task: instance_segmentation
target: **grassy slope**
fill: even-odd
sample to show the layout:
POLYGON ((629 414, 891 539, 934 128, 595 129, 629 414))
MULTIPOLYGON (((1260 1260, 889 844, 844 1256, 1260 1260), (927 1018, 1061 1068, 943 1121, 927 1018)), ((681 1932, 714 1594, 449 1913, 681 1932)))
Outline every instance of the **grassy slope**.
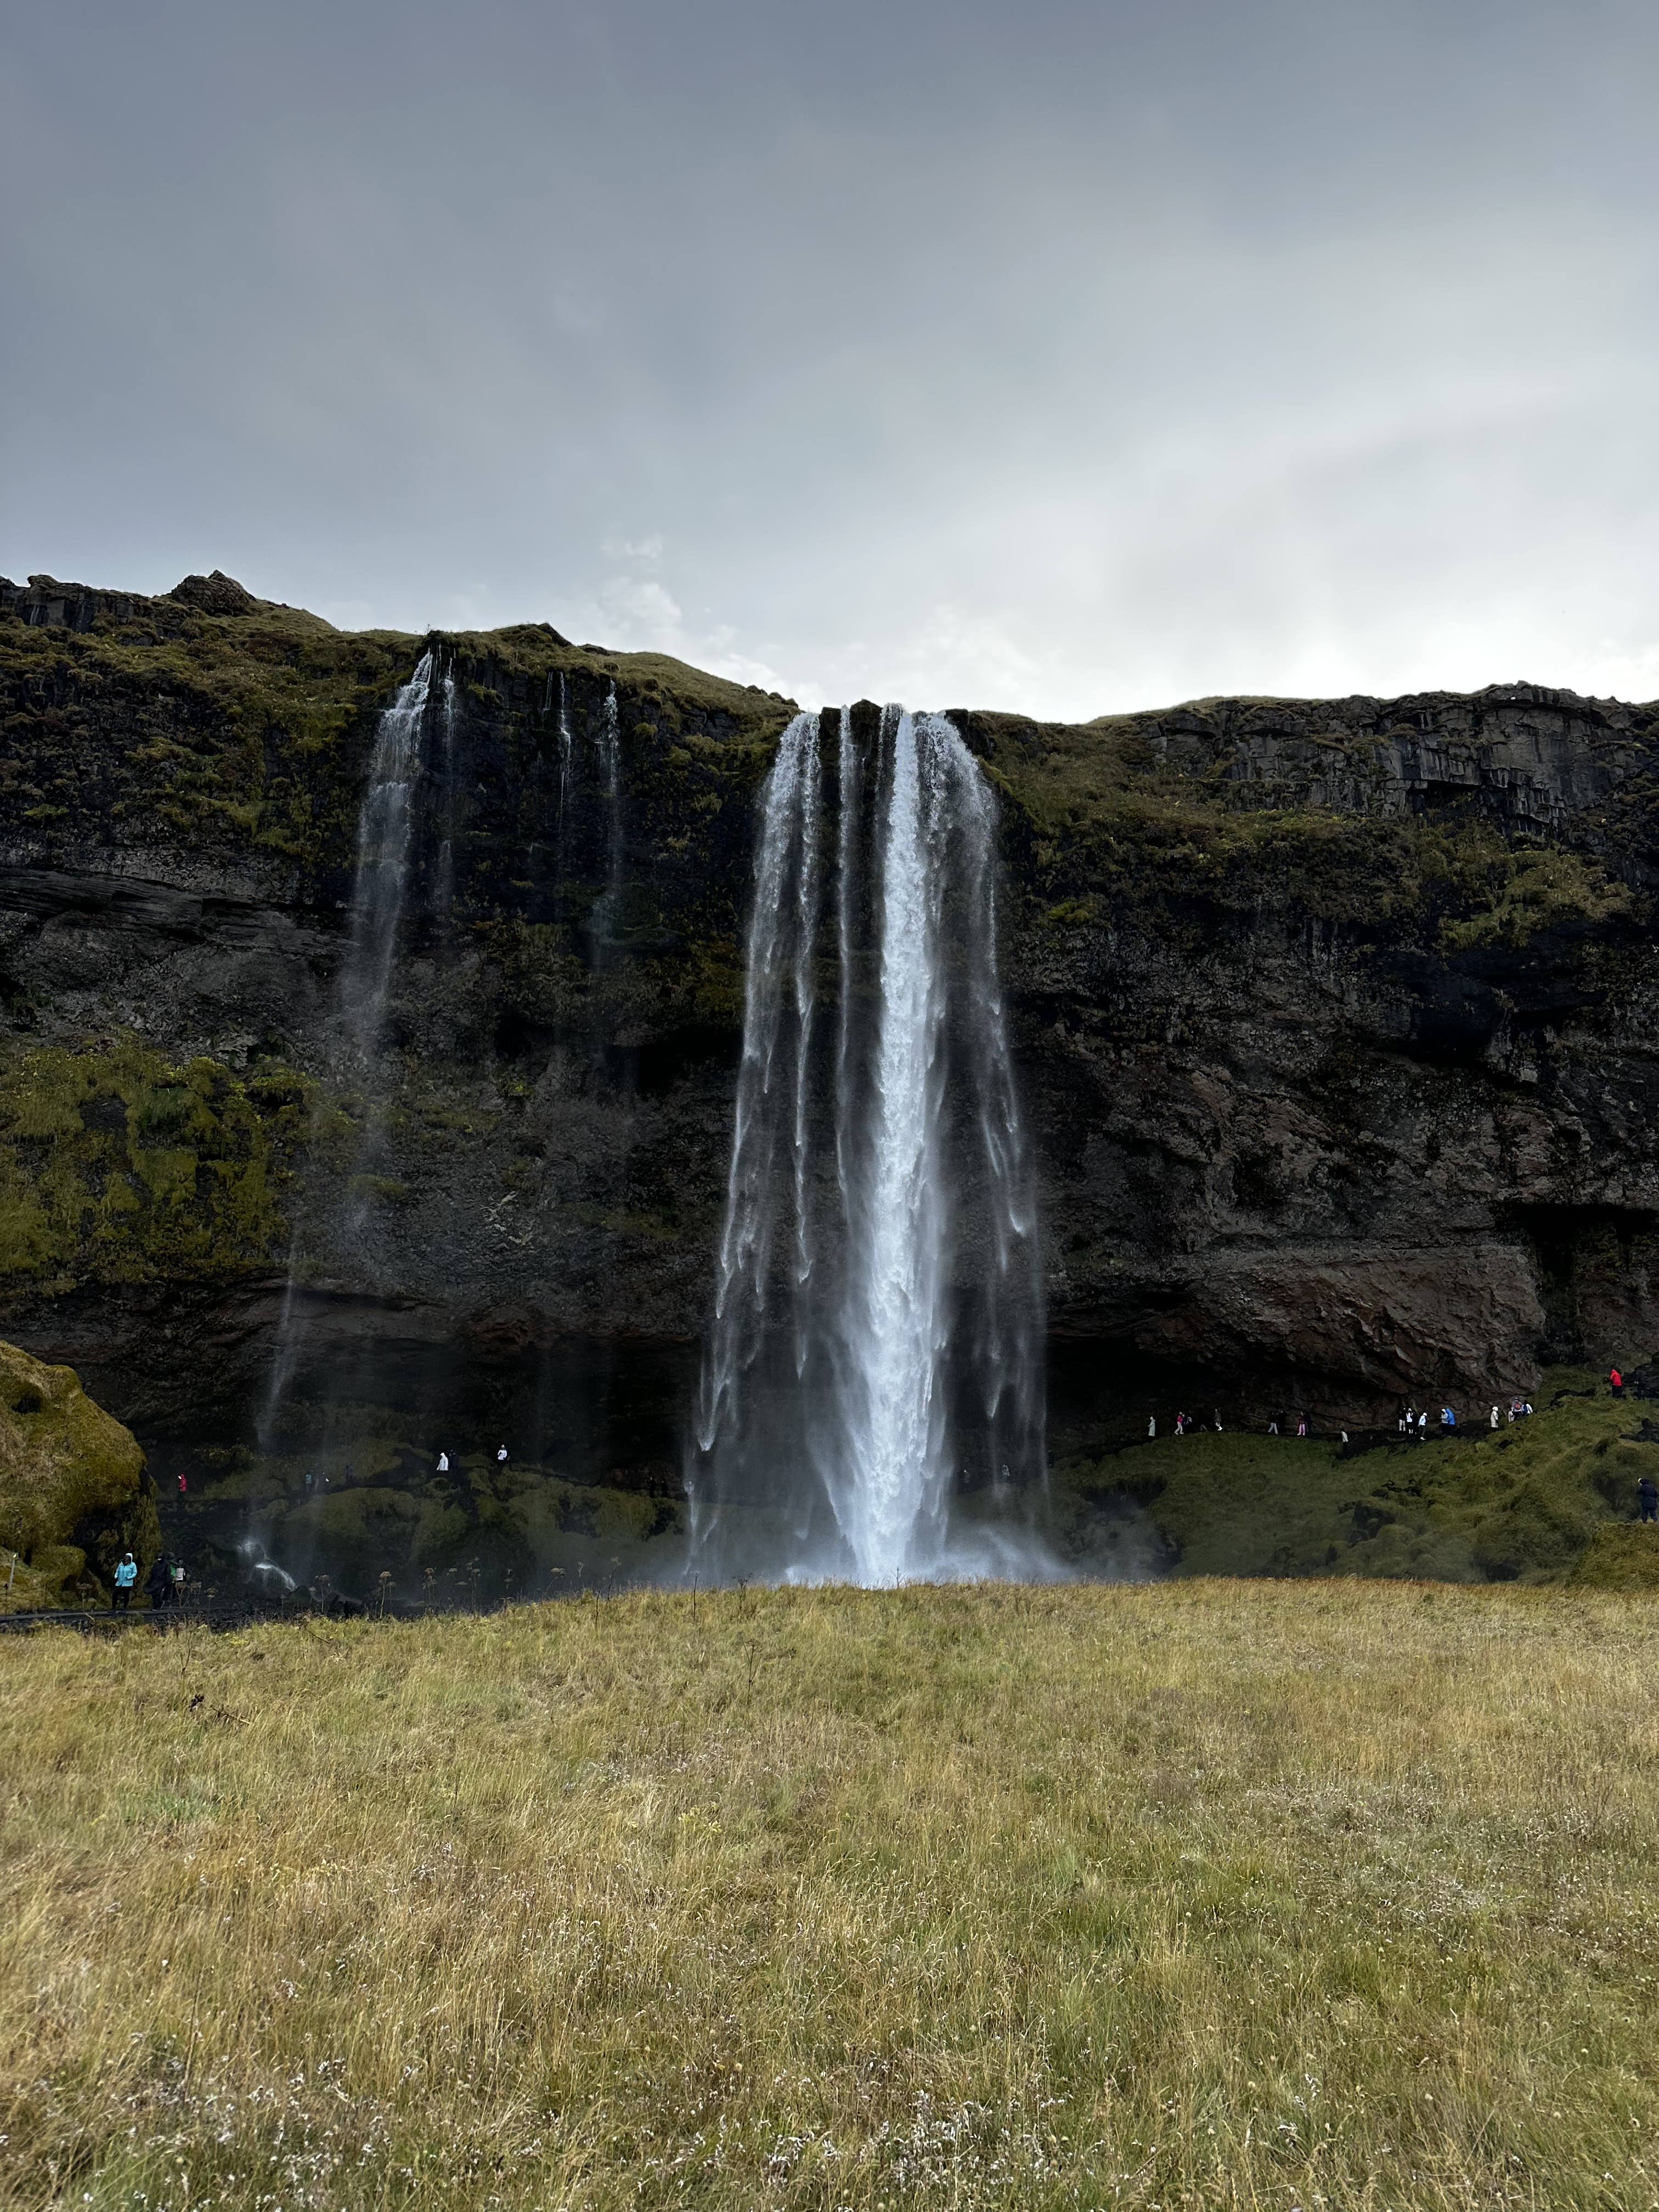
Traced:
POLYGON ((1568 1572, 1605 1523, 1635 1518, 1638 1480, 1644 1471, 1659 1478, 1659 1444, 1639 1433, 1653 1426, 1650 1405, 1612 1393, 1588 1370, 1551 1370, 1534 1417, 1493 1431, 1475 1428, 1455 1443, 1389 1447, 1344 1460, 1337 1444, 1317 1439, 1199 1431, 1181 1439, 1170 1435, 1099 1462, 1074 1462, 1058 1469, 1055 1486, 1063 1524, 1085 1532, 1091 1507, 1128 1489, 1170 1551, 1175 1572, 1188 1574, 1323 1574, 1540 1581, 1568 1572))
POLYGON ((825 1591, 627 1599, 398 1627, 301 1627, 90 1644, 63 1636, 4 1646, 0 2171, 18 2204, 653 2206, 1650 2206, 1659 2140, 1651 2013, 1659 1963, 1659 1731, 1650 1697, 1659 1626, 1642 1600, 1539 1590, 1198 1582, 1144 1589, 825 1591))

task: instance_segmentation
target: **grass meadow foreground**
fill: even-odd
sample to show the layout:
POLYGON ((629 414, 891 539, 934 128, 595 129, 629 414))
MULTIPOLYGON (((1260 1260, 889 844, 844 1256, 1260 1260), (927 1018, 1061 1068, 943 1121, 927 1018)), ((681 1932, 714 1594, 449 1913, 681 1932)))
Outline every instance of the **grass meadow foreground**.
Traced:
POLYGON ((119 2207, 1643 2207, 1659 2203, 1659 1622, 1642 1595, 1347 1581, 642 1595, 407 1625, 303 1625, 85 1642, 58 1631, 3 1644, 4 1956, 0 2185, 9 2205, 119 2207))

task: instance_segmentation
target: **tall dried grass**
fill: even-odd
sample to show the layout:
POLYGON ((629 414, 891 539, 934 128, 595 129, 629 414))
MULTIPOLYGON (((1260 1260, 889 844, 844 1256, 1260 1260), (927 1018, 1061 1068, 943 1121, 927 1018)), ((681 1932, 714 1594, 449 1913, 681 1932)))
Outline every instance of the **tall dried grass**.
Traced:
POLYGON ((4 1644, 1 2172, 8 2204, 114 2207, 1648 2207, 1659 2202, 1653 2009, 1659 1959, 1659 1746, 1651 1690, 1659 1640, 1650 1601, 1613 1595, 1341 1583, 647 1595, 407 1626, 291 1626, 217 1640, 198 1632, 89 1644, 58 1633, 4 1644))

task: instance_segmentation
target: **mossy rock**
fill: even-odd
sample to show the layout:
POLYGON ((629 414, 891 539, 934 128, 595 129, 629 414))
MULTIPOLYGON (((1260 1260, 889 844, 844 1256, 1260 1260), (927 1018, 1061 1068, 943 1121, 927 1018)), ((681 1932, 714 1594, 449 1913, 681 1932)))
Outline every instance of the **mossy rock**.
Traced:
POLYGON ((1659 1592, 1659 1526, 1613 1522, 1598 1528, 1588 1548, 1565 1580, 1575 1587, 1634 1593, 1659 1592))
POLYGON ((14 1553, 21 1562, 8 1596, 0 1576, 0 1598, 11 1607, 58 1602, 69 1587, 90 1577, 106 1592, 122 1551, 132 1548, 143 1571, 161 1547, 160 1528, 143 1452, 131 1432, 87 1396, 70 1367, 46 1365, 15 1346, 0 1342, 0 1553, 8 1570, 14 1553))

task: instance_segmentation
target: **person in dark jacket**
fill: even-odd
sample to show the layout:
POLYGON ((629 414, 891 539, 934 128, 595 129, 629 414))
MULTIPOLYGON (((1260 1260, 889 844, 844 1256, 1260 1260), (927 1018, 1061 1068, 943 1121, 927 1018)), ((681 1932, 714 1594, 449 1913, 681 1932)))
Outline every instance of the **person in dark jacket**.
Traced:
POLYGON ((159 1609, 171 1602, 172 1583, 165 1553, 160 1553, 153 1563, 144 1585, 154 1608, 159 1609))
POLYGON ((1659 1486, 1650 1474, 1644 1474, 1638 1482, 1640 1519, 1643 1522, 1659 1522, 1659 1486))

